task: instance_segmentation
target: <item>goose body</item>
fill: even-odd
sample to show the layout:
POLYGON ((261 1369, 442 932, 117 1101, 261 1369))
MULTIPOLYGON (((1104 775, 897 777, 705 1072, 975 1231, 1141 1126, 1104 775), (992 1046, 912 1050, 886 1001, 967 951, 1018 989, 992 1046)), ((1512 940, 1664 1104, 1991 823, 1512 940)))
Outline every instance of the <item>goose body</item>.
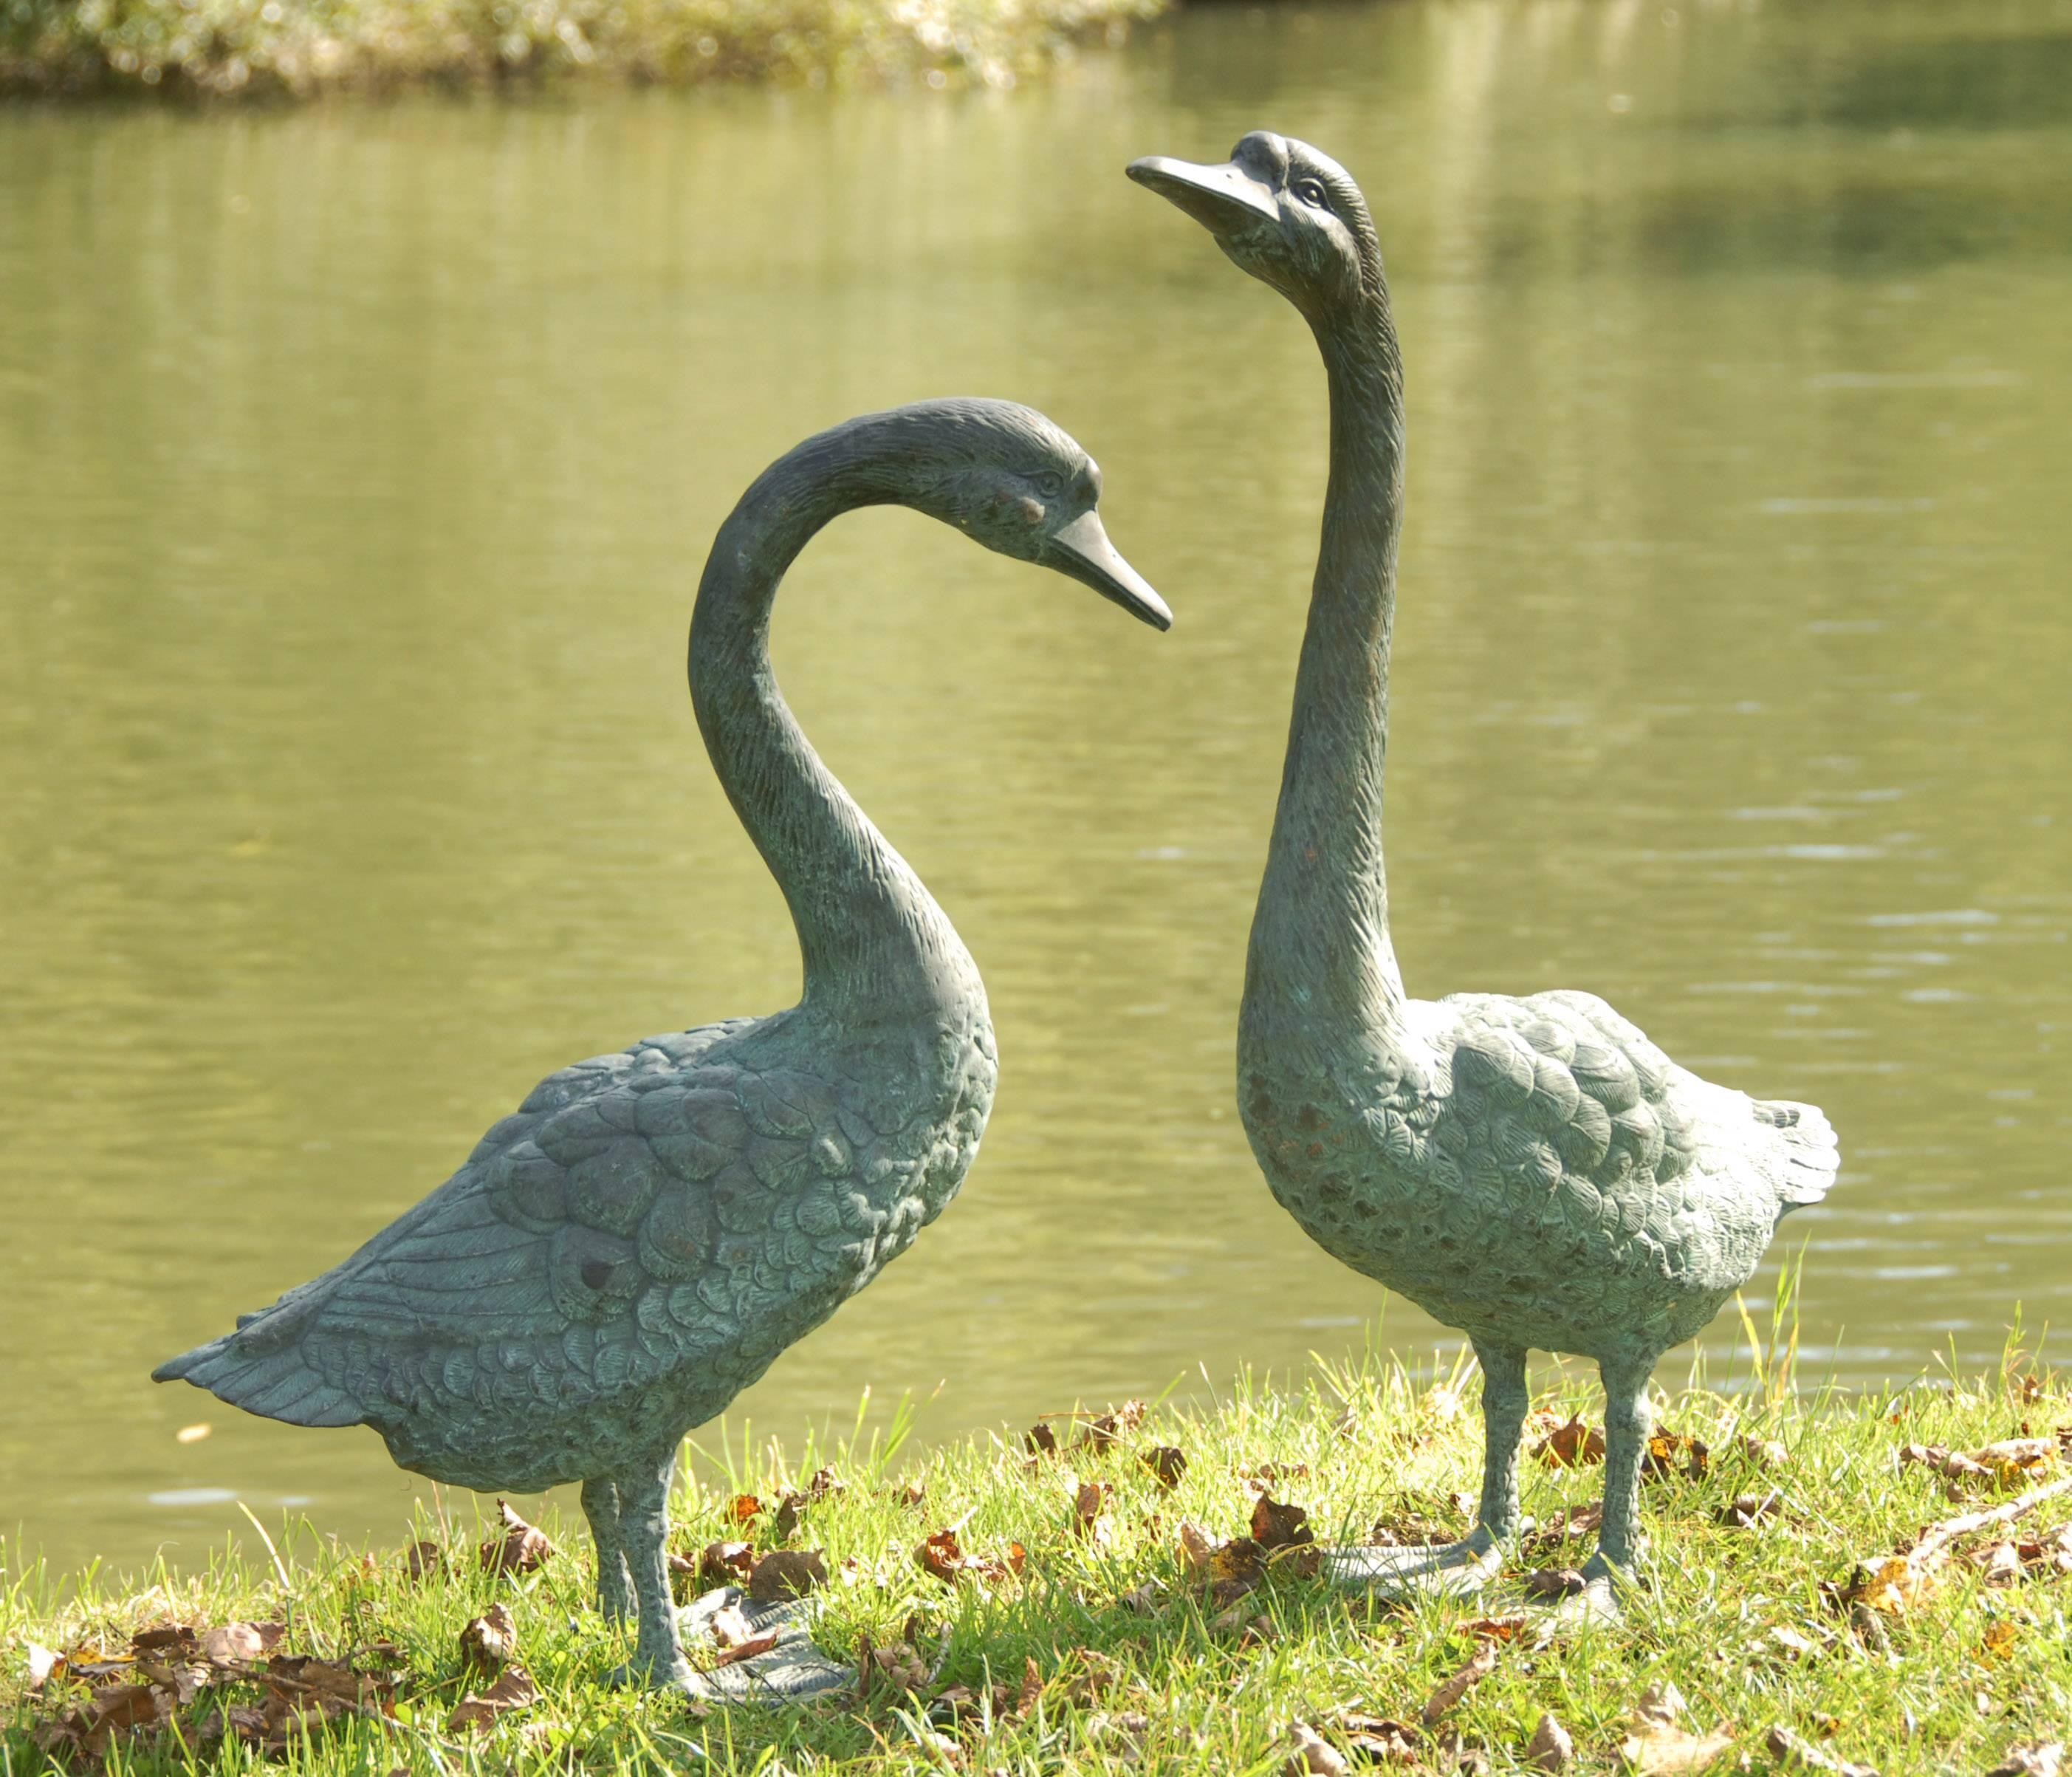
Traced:
POLYGON ((1528 1349, 1574 1353, 1597 1361, 1607 1394, 1606 1506, 1593 1579, 1630 1569, 1636 1553, 1638 1470, 1647 1432, 1646 1380, 1661 1353, 1698 1332, 1756 1268, 1782 1216, 1824 1195, 1839 1163, 1834 1132, 1813 1106, 1753 1099, 1682 1069, 1601 998, 1577 991, 1411 999, 1392 947, 1382 840, 1390 656, 1404 485, 1402 367, 1378 241, 1362 193, 1342 167, 1307 144, 1256 131, 1221 166, 1148 158, 1129 173, 1208 228, 1227 257, 1289 299, 1310 324, 1325 363, 1330 401, 1330 466, 1321 546, 1301 654, 1282 786, 1250 940, 1237 1045, 1239 1109, 1255 1154, 1276 1198, 1325 1250, 1470 1336, 1483 1372, 1488 1455, 1476 1530, 1463 1544, 1425 1556, 1371 1551, 1346 1567, 1367 1579, 1483 1574, 1519 1522, 1515 1465, 1526 1411, 1528 1349))
POLYGON ((1005 401, 931 401, 855 419, 799 445, 754 483, 719 532, 702 578, 692 629, 689 678, 701 732, 729 799, 785 895, 802 949, 804 996, 789 1010, 656 1037, 551 1074, 487 1135, 449 1181, 336 1267, 154 1373, 207 1388, 228 1403, 294 1425, 372 1427, 405 1468, 471 1489, 529 1491, 578 1481, 598 1553, 601 1607, 614 1619, 638 1611, 639 1652, 623 1676, 693 1689, 672 1610, 664 1548, 667 1499, 680 1443, 906 1248, 956 1195, 976 1154, 995 1090, 996 1049, 979 972, 943 910, 817 757, 779 693, 767 652, 771 604, 786 568, 823 524, 857 505, 901 503, 931 514, 996 550, 1067 574, 1161 629, 1170 613, 1108 543, 1098 517, 1099 472, 1082 448, 1041 414, 1005 401))

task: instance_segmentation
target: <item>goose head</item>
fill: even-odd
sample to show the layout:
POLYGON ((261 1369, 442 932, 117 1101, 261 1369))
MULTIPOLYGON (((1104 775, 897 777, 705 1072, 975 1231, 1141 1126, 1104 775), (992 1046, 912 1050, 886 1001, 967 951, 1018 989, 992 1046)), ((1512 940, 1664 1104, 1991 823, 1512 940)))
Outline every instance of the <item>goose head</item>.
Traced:
POLYGON ((1379 299, 1383 290, 1381 256, 1371 219, 1358 186, 1339 164, 1308 144, 1268 131, 1254 131, 1240 139, 1227 162, 1207 166, 1158 155, 1137 159, 1128 167, 1128 177, 1159 194, 1207 228, 1227 256, 1241 269, 1281 292, 1316 324, 1379 299))
POLYGON ((1013 402, 968 401, 915 404, 924 436, 915 439, 913 481, 897 496, 997 552, 1053 570, 1089 587, 1158 631, 1170 628, 1170 608, 1110 542, 1099 513, 1101 472, 1087 450, 1046 416, 1013 402))

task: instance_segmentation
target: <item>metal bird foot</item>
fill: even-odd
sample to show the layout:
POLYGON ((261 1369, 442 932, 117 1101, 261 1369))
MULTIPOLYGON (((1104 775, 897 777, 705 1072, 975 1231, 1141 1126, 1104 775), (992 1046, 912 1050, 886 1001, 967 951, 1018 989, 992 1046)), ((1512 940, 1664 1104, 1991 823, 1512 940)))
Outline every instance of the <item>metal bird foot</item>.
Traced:
POLYGON ((710 1623, 720 1611, 735 1606, 756 1635, 775 1631, 778 1639, 771 1649, 726 1667, 691 1672, 683 1688, 693 1697, 718 1701, 775 1704, 797 1701, 855 1687, 857 1671, 829 1657, 812 1639, 811 1631, 818 1608, 810 1598, 757 1602, 738 1586, 727 1586, 703 1594, 678 1613, 679 1633, 689 1647, 709 1643, 710 1623))
POLYGON ((1457 1543, 1423 1546, 1355 1545, 1326 1550, 1322 1572, 1329 1582, 1385 1600, 1420 1596, 1468 1596, 1481 1590, 1497 1578, 1503 1565, 1503 1548, 1485 1533, 1479 1532, 1457 1543))

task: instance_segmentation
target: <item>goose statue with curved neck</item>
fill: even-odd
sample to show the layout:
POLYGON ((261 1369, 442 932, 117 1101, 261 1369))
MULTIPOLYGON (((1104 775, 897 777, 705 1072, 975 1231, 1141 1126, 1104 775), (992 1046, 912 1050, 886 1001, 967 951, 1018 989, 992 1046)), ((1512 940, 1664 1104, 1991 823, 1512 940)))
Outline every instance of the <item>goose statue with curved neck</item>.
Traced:
POLYGON ((552 1074, 488 1133, 451 1178, 339 1265, 154 1373, 190 1381, 252 1413, 298 1425, 372 1427, 405 1468, 476 1491, 528 1491, 577 1483, 598 1554, 599 1603, 608 1619, 637 1622, 637 1647, 621 1679, 701 1694, 795 1694, 849 1681, 789 1623, 769 1655, 707 1676, 688 1667, 672 1608, 665 1545, 667 1503, 680 1442, 878 1274, 956 1195, 974 1157, 995 1091, 995 1048, 983 985, 946 914, 815 754, 779 693, 767 651, 772 601, 789 563, 824 524, 857 505, 900 503, 951 524, 988 548, 1070 576, 1161 630, 1170 612, 1108 542, 1097 512, 1100 473, 1082 448, 1040 413, 1004 401, 933 401, 854 420, 806 441, 762 475, 721 527, 693 613, 689 671, 697 720, 728 797, 786 896, 803 953, 804 993, 790 1010, 661 1035, 552 1074))
POLYGON ((1527 1405, 1527 1350, 1573 1353, 1597 1363, 1606 1392, 1605 1512, 1579 1613, 1609 1614, 1640 1552, 1638 1481, 1649 1431, 1646 1384, 1660 1354, 1697 1333, 1755 1269, 1782 1215, 1822 1198, 1837 1173, 1837 1141, 1823 1114, 1807 1104, 1754 1100, 1683 1070, 1600 998, 1573 991, 1408 1000, 1392 949, 1382 844, 1390 654, 1404 489, 1404 377, 1378 238, 1361 191, 1342 167, 1304 142, 1256 131, 1221 165, 1141 158, 1128 174, 1204 225, 1235 265, 1285 295, 1310 323, 1326 365, 1330 410, 1329 486, 1277 808, 1251 937, 1238 1039, 1240 1115, 1274 1196, 1327 1252, 1470 1336, 1482 1371, 1486 1461, 1476 1526, 1461 1543, 1428 1551, 1343 1551, 1333 1564, 1342 1578, 1387 1590, 1472 1587, 1491 1577, 1522 1527, 1516 1466, 1527 1405))

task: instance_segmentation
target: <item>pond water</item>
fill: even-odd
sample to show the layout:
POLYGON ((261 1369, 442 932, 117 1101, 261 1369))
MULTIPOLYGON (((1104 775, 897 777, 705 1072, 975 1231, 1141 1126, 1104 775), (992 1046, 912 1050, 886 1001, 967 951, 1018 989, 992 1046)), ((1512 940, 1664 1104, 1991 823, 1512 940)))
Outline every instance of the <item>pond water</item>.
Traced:
MULTIPOLYGON (((1374 1336, 1379 1293, 1314 1251, 1266 1195, 1233 1115, 1231 1047, 1244 936, 1275 789, 1326 462, 1321 374, 1297 318, 1120 171, 1141 152, 1215 158, 1255 124, 1315 140, 1363 180, 1388 251, 1410 376, 1411 477, 1392 749, 1391 862, 1399 948, 1413 992, 1589 987, 1720 1080, 1827 1107, 1847 1159, 1830 1207, 1797 1220, 1805 1371, 1864 1383, 1995 1356, 2019 1305, 2030 1335, 2072 1317, 2072 811, 2067 806, 2072 559, 2072 4, 1454 2, 1198 10, 1042 90, 977 97, 640 93, 510 104, 432 100, 196 117, 139 109, 0 113, 0 1516, 55 1559, 195 1560, 255 1512, 394 1540, 413 1492, 371 1437, 278 1428, 146 1380, 149 1368, 332 1261, 421 1195, 548 1069, 652 1032, 789 1003, 797 965, 782 905, 712 783, 686 705, 681 640, 705 543, 742 485, 795 439, 845 414, 928 393, 989 392, 1046 408, 1102 460, 1111 533, 1179 613, 1170 637, 904 512, 845 519, 800 565, 779 612, 779 669, 825 755, 940 896, 986 973, 1004 1059, 997 1116, 964 1195, 911 1254, 737 1405, 760 1437, 915 1397, 924 1438, 1356 1351, 1374 1336)), ((1447 1336, 1398 1302, 1379 1337, 1413 1355, 1447 1336)))

